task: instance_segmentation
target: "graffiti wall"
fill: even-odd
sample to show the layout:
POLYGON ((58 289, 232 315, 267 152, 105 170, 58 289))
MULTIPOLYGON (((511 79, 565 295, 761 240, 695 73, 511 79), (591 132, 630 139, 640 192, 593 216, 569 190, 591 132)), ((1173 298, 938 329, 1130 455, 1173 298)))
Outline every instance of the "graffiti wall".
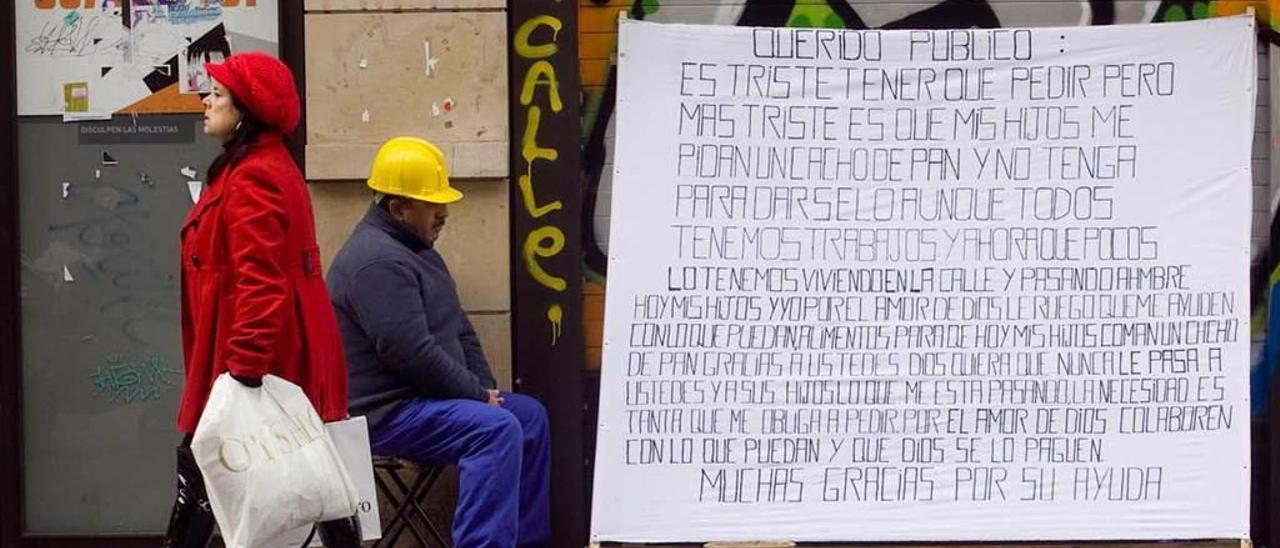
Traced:
POLYGON ((183 383, 177 237, 181 222, 194 200, 193 188, 220 146, 212 139, 198 138, 200 121, 189 115, 141 115, 112 121, 65 123, 54 116, 20 122, 18 134, 20 196, 22 363, 25 524, 30 533, 92 534, 163 530, 172 496, 172 448, 178 437, 173 422, 183 383), (122 493, 129 493, 129 504, 114 504, 122 493))

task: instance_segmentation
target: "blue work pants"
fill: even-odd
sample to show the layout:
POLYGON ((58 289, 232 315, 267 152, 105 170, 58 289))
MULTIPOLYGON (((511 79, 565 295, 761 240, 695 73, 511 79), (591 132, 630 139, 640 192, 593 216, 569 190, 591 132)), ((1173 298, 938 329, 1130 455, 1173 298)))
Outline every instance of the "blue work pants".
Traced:
POLYGON ((549 536, 550 435, 545 409, 536 399, 520 394, 503 393, 501 407, 478 401, 460 399, 442 400, 415 399, 407 401, 371 429, 372 452, 377 455, 392 456, 425 463, 458 465, 460 472, 459 499, 452 527, 455 548, 502 548, 546 546, 549 536))

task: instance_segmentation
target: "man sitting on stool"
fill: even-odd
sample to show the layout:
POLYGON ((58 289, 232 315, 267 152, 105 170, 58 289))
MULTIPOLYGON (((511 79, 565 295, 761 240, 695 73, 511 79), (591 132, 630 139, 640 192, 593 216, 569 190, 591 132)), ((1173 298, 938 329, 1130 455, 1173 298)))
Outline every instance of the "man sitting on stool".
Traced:
POLYGON ((350 382, 350 414, 367 416, 373 453, 435 464, 457 464, 460 469, 460 490, 452 537, 459 548, 500 548, 545 546, 549 536, 549 432, 545 410, 533 397, 499 392, 475 332, 459 302, 455 285, 440 254, 433 247, 444 225, 449 204, 463 198, 450 184, 442 152, 422 139, 399 137, 386 142, 377 153, 367 185, 375 191, 375 201, 334 259, 327 278, 347 357, 350 382))

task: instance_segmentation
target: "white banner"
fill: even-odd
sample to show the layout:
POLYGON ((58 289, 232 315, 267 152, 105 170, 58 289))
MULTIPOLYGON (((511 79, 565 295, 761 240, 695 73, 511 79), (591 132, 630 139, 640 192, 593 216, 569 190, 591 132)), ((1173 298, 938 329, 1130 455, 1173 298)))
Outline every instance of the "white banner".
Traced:
POLYGON ((857 31, 720 27, 623 22, 620 33, 617 147, 592 535, 598 541, 796 540, 803 541, 1247 538, 1250 165, 1256 76, 1253 19, 1238 17, 1178 24, 1036 29, 857 31))

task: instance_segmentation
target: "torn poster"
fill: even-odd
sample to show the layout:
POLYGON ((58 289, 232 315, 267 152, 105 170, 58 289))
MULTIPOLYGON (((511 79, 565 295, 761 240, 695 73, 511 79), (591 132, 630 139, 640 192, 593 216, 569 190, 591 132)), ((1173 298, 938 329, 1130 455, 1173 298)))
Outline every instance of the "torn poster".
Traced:
POLYGON ((55 115, 92 109, 103 114, 131 110, 150 113, 200 112, 199 99, 181 92, 193 93, 208 82, 203 72, 203 61, 217 60, 216 52, 229 55, 232 40, 250 50, 277 51, 279 0, 258 0, 251 2, 213 2, 206 0, 157 0, 132 2, 126 14, 118 2, 94 7, 69 9, 62 7, 73 2, 23 1, 15 2, 18 108, 19 115, 55 115), (89 97, 86 89, 92 89, 92 105, 78 105, 67 109, 68 82, 82 84, 75 93, 89 97))
POLYGON ((229 50, 229 45, 225 48, 217 47, 211 49, 194 44, 190 47, 184 48, 179 56, 180 92, 186 94, 208 93, 212 91, 212 82, 203 64, 207 63, 221 63, 225 58, 229 50))
POLYGON ((83 113, 89 111, 89 99, 88 84, 85 82, 73 82, 64 84, 63 88, 64 98, 64 113, 83 113))
POLYGON ((63 122, 103 121, 111 120, 113 114, 109 113, 63 113, 62 118, 63 122))
POLYGON ((203 183, 200 181, 188 181, 187 183, 191 200, 193 204, 198 203, 200 197, 202 192, 203 183))

